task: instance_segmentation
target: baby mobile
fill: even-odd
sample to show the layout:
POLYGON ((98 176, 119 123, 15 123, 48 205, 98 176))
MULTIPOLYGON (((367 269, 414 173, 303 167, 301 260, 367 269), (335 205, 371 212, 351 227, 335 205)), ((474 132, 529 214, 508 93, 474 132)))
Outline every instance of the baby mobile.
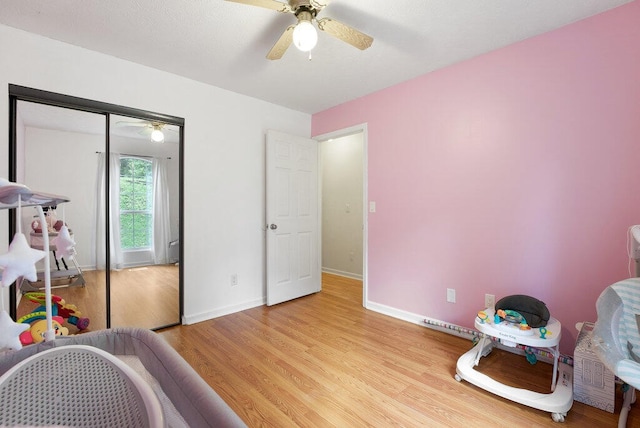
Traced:
POLYGON ((0 193, 0 202, 7 204, 17 204, 17 231, 11 242, 7 253, 0 256, 0 268, 2 268, 2 276, 0 284, 0 350, 7 348, 12 349, 21 349, 22 345, 19 339, 19 335, 29 328, 29 324, 15 323, 5 309, 5 295, 4 288, 8 287, 21 277, 33 282, 37 281, 36 263, 45 257, 47 253, 30 247, 25 236, 22 232, 20 219, 23 199, 28 200, 32 195, 27 187, 8 182, 4 179, 0 179, 0 188, 14 191, 10 193, 0 193))
POLYGON ((63 207, 62 212, 63 216, 62 221, 62 225, 58 231, 57 236, 51 240, 51 244, 55 245, 57 249, 55 253, 56 259, 65 259, 70 260, 74 257, 75 251, 75 242, 72 238, 69 230, 66 224, 64 206, 63 207))

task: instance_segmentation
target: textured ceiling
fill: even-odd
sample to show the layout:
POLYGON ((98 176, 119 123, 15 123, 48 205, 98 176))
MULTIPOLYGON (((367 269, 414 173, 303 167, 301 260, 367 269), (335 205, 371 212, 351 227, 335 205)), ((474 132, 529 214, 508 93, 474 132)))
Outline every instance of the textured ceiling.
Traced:
POLYGON ((315 113, 440 68, 554 29, 631 1, 623 0, 375 0, 360 1, 334 0, 317 16, 334 18, 374 37, 373 46, 364 52, 321 32, 311 61, 292 45, 280 61, 265 60, 266 54, 287 26, 295 22, 293 15, 221 0, 0 0, 0 23, 186 77, 304 112, 315 113))

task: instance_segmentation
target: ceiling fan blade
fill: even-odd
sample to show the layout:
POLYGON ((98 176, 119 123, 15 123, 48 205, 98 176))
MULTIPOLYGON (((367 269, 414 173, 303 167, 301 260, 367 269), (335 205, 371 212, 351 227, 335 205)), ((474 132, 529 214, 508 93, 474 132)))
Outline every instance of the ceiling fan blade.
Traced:
POLYGON ((280 59, 284 54, 293 41, 293 31, 296 25, 290 25, 284 32, 269 52, 266 57, 267 59, 274 60, 280 59))
POLYGON ((320 30, 324 31, 337 38, 361 50, 366 49, 371 46, 373 39, 372 37, 344 24, 329 18, 324 18, 317 21, 318 27, 320 30))
POLYGON ((320 11, 327 6, 330 2, 330 0, 310 0, 310 2, 309 2, 312 7, 319 12, 320 11))
POLYGON ((228 1, 233 2, 255 6, 269 9, 284 13, 287 13, 292 11, 289 5, 275 0, 225 0, 228 1))

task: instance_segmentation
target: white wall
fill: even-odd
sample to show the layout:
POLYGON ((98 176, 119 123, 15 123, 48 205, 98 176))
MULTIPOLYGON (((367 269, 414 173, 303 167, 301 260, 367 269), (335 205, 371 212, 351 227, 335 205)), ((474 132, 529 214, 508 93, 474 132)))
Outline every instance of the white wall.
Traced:
MULTIPOLYGON (((8 117, 8 84, 14 84, 162 113, 185 118, 184 236, 185 256, 182 265, 185 270, 185 316, 187 322, 193 322, 263 304, 265 295, 264 194, 264 134, 268 128, 306 137, 310 137, 311 119, 309 115, 177 76, 4 26, 0 27, 0 101, 0 137, 0 153, 7 153, 8 117), (229 285, 231 273, 237 273, 239 282, 234 288, 229 285)), ((7 177, 7 161, 0 161, 0 176, 7 177)), ((6 227, 0 227, 0 242, 7 242, 6 227)), ((6 213, 1 213, 0 224, 6 224, 6 213)))
POLYGON ((356 278, 362 278, 363 268, 363 133, 358 133, 328 141, 323 141, 320 145, 320 150, 322 166, 322 267, 323 271, 356 278))
MULTIPOLYGON (((26 161, 22 170, 24 174, 24 184, 33 189, 68 197, 71 202, 58 206, 56 213, 58 220, 64 219, 73 233, 77 253, 76 260, 83 269, 95 269, 95 243, 92 232, 96 222, 96 185, 98 162, 96 151, 100 151, 104 146, 104 136, 26 127, 24 149, 26 161)), ((36 214, 36 209, 25 207, 22 211, 22 228, 27 237, 31 230, 30 224, 36 214)), ((51 266, 55 266, 53 259, 51 266)))

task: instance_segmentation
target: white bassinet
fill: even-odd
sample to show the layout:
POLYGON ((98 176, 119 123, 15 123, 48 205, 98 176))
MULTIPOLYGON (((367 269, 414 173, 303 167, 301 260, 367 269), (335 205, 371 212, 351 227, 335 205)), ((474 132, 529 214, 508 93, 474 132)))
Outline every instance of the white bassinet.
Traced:
MULTIPOLYGON (((47 329, 42 343, 0 352, 0 396, 2 403, 0 426, 59 426, 100 427, 124 426, 159 427, 242 427, 246 425, 221 398, 174 349, 158 335, 150 330, 131 328, 107 329, 79 335, 57 338, 52 325, 51 282, 48 256, 46 256, 44 276, 47 329)), ((34 192, 25 186, 0 179, 0 209, 20 209, 24 206, 36 206, 42 224, 46 223, 42 207, 68 202, 66 197, 34 192)), ((4 308, 4 290, 0 289, 0 314, 9 317, 4 308)), ((44 233, 42 245, 46 255, 50 250, 48 235, 44 233)))
MULTIPOLYGON (((29 358, 53 349, 59 350, 59 357, 66 358, 77 352, 78 345, 91 347, 109 354, 124 362, 148 383, 160 402, 164 425, 171 427, 187 426, 194 427, 242 427, 246 426, 242 421, 222 399, 168 343, 158 334, 149 330, 133 328, 115 328, 76 335, 59 337, 55 340, 27 346, 20 350, 0 353, 0 375, 6 374, 29 358)), ((84 415, 100 420, 93 423, 71 423, 68 418, 66 426, 111 426, 104 423, 111 416, 108 411, 104 414, 100 415, 102 403, 92 403, 92 400, 98 400, 106 385, 99 385, 98 396, 93 396, 95 391, 87 389, 81 391, 63 390, 57 389, 72 380, 50 379, 50 387, 61 392, 56 396, 51 397, 51 402, 58 402, 60 407, 66 406, 67 417, 77 417, 89 408, 89 413, 84 415), (85 401, 81 402, 73 398, 78 396, 78 391, 85 401), (64 399, 71 402, 63 403, 64 399)), ((82 367, 76 365, 76 369, 68 371, 66 375, 74 377, 73 382, 83 382, 88 385, 87 379, 82 379, 82 367)), ((135 400, 138 395, 133 387, 122 392, 124 400, 135 400)), ((38 376, 38 373, 28 369, 23 371, 23 376, 38 376)), ((3 423, 2 418, 8 417, 8 412, 2 411, 0 417, 0 426, 12 424, 3 423)), ((31 402, 31 409, 37 413, 43 413, 31 402)), ((46 384, 46 380, 38 379, 40 386, 46 384)), ((35 386, 36 382, 26 382, 26 385, 35 386)), ((144 426, 156 426, 145 422, 144 426)), ((32 427, 42 424, 32 423, 32 427)))

